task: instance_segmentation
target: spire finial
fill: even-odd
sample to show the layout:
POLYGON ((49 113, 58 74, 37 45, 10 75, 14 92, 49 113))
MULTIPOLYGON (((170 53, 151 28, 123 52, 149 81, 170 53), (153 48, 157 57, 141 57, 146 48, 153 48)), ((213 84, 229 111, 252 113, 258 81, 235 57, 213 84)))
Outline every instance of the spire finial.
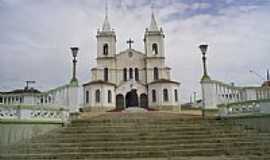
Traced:
POLYGON ((105 17, 108 17, 108 0, 105 0, 105 17))
POLYGON ((267 81, 269 81, 270 79, 269 69, 267 69, 267 81))
POLYGON ((151 13, 154 14, 154 4, 152 0, 151 3, 151 13))
POLYGON ((108 2, 109 1, 105 0, 105 18, 102 29, 104 31, 111 31, 111 27, 108 19, 108 2))
POLYGON ((157 24, 154 13, 154 4, 151 0, 151 21, 149 29, 151 31, 158 31, 159 30, 157 24))

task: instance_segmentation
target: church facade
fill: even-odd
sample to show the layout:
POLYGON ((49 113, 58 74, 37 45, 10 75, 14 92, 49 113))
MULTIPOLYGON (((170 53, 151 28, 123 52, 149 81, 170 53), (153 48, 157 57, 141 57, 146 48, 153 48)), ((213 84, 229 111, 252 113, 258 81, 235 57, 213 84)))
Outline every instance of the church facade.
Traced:
POLYGON ((155 108, 161 110, 180 110, 180 99, 179 92, 180 83, 171 80, 170 68, 165 65, 165 53, 164 40, 165 36, 162 28, 159 29, 153 13, 152 13, 150 26, 146 28, 143 41, 145 50, 143 52, 136 50, 131 47, 132 40, 127 41, 129 44, 129 48, 117 54, 116 43, 116 33, 111 28, 107 14, 105 15, 105 19, 101 30, 98 30, 96 35, 97 41, 97 66, 91 69, 91 81, 83 85, 83 93, 84 97, 83 104, 83 109, 87 111, 100 111, 116 109, 122 109, 130 107, 155 108))

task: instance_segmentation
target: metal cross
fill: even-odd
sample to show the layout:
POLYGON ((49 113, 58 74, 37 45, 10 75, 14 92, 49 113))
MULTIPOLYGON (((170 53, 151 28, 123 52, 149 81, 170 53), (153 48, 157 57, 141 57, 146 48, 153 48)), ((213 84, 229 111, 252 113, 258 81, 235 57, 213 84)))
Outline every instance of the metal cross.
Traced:
POLYGON ((131 37, 127 42, 129 45, 129 49, 131 49, 132 42, 133 44, 134 42, 132 39, 131 41, 131 37))

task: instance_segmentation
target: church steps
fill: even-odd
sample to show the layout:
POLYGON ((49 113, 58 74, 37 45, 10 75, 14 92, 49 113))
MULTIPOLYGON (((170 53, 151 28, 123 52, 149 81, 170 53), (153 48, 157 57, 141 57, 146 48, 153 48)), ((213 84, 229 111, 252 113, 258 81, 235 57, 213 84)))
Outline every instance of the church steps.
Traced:
POLYGON ((171 129, 173 128, 167 129, 142 129, 136 128, 138 129, 131 129, 111 130, 104 130, 100 129, 96 130, 96 129, 91 130, 83 129, 75 131, 76 130, 66 130, 53 134, 47 135, 50 136, 50 135, 53 136, 62 135, 66 136, 70 135, 74 135, 78 134, 79 135, 83 134, 96 135, 108 135, 108 136, 117 134, 125 136, 123 135, 144 134, 149 134, 151 133, 152 135, 169 133, 172 134, 180 132, 183 134, 195 134, 193 135, 200 134, 219 134, 236 133, 241 134, 254 133, 254 131, 244 132, 238 131, 240 130, 224 129, 225 130, 219 129, 191 129, 191 128, 184 130, 186 129, 171 129))
POLYGON ((84 152, 86 151, 78 152, 74 151, 72 152, 68 152, 46 153, 37 153, 13 154, 7 157, 15 159, 23 158, 34 159, 59 159, 68 159, 87 158, 85 159, 94 158, 130 158, 134 157, 138 158, 149 157, 155 158, 164 157, 174 157, 178 156, 185 157, 191 157, 195 155, 198 156, 211 156, 224 155, 231 156, 235 155, 240 156, 246 155, 244 156, 254 155, 259 156, 263 154, 264 155, 268 156, 270 155, 269 151, 261 151, 257 149, 259 148, 253 147, 232 147, 228 148, 210 148, 188 149, 173 149, 169 151, 159 151, 161 150, 153 151, 117 151, 113 152, 109 151, 93 152, 84 152))
POLYGON ((95 120, 77 120, 66 127, 35 138, 22 144, 7 149, 9 154, 5 154, 5 159, 17 160, 24 159, 38 160, 53 159, 63 160, 112 159, 132 159, 132 158, 148 160, 159 159, 173 159, 177 157, 188 158, 182 160, 189 160, 189 157, 198 156, 207 157, 206 160, 210 157, 225 156, 231 158, 226 160, 244 160, 239 157, 244 157, 245 160, 249 157, 259 160, 270 158, 270 133, 259 133, 258 131, 239 125, 233 121, 208 119, 204 120, 197 118, 189 118, 185 119, 174 116, 170 117, 170 113, 167 118, 164 112, 164 116, 149 114, 151 118, 141 116, 146 114, 123 114, 113 114, 115 113, 93 118, 95 120), (137 120, 135 116, 139 116, 137 120))
MULTIPOLYGON (((188 127, 197 128, 221 128, 223 127, 232 128, 231 126, 235 124, 217 123, 217 124, 199 123, 190 123, 180 124, 176 122, 165 123, 155 124, 145 122, 143 123, 128 123, 124 124, 118 123, 117 126, 112 126, 115 124, 111 123, 110 124, 106 123, 95 124, 73 125, 73 124, 68 126, 67 128, 73 129, 80 128, 90 128, 88 129, 95 128, 102 128, 106 129, 117 128, 121 129, 122 128, 175 128, 190 128, 188 127)), ((238 127, 244 127, 239 125, 238 125, 238 127)), ((236 126, 232 127, 235 128, 235 127, 236 126)))
POLYGON ((78 129, 82 128, 91 129, 96 128, 109 129, 113 128, 117 129, 128 128, 221 128, 225 126, 227 126, 227 128, 234 128, 236 127, 231 127, 226 124, 211 124, 213 125, 199 124, 194 123, 188 124, 190 123, 184 124, 179 124, 171 122, 172 123, 164 124, 149 124, 151 123, 138 124, 134 123, 126 124, 119 125, 119 123, 117 126, 113 126, 113 124, 106 124, 84 125, 79 125, 77 126, 71 125, 66 128, 71 129, 78 129))
POLYGON ((198 134, 196 135, 190 134, 192 135, 179 135, 175 133, 176 134, 167 134, 169 135, 163 134, 157 134, 141 135, 137 134, 123 135, 116 135, 118 134, 112 135, 104 135, 106 134, 98 135, 90 135, 84 134, 74 135, 70 135, 67 137, 65 136, 52 138, 54 137, 44 137, 36 138, 32 140, 32 143, 36 143, 43 142, 43 140, 46 140, 46 143, 51 142, 58 142, 56 143, 65 142, 82 142, 89 141, 96 142, 101 141, 112 142, 122 140, 128 141, 147 140, 184 140, 193 140, 200 139, 198 140, 205 139, 213 140, 217 139, 222 140, 228 138, 232 138, 237 139, 235 138, 242 139, 240 138, 248 139, 257 138, 258 140, 265 139, 270 139, 270 135, 262 135, 258 138, 256 134, 242 135, 244 134, 232 133, 216 135, 207 134, 203 135, 198 134))
MULTIPOLYGON (((186 137, 176 137, 164 138, 148 137, 134 138, 132 137, 124 138, 106 139, 108 138, 101 139, 103 138, 97 139, 88 138, 82 139, 75 139, 77 138, 71 139, 57 139, 53 140, 47 139, 49 140, 44 139, 33 141, 32 144, 46 144, 63 143, 61 144, 70 143, 75 143, 88 144, 95 143, 96 145, 101 144, 115 144, 113 145, 125 143, 123 142, 119 142, 118 144, 118 141, 123 141, 131 143, 134 142, 154 143, 195 143, 213 141, 221 141, 219 142, 228 141, 239 141, 244 140, 242 141, 248 140, 252 141, 250 140, 256 141, 254 140, 260 141, 264 140, 263 138, 249 137, 241 137, 237 136, 231 137, 233 136, 227 137, 229 136, 216 137, 212 137, 203 136, 194 138, 186 137), (46 140, 46 142, 42 141, 46 140), (92 143, 87 143, 90 142, 92 143)), ((266 140, 264 141, 268 142, 270 141, 266 140)))
MULTIPOLYGON (((27 152, 31 151, 31 153, 55 153, 59 152, 63 153, 68 152, 75 152, 73 151, 80 152, 97 152, 108 151, 112 152, 125 151, 143 151, 168 150, 179 149, 183 150, 196 149, 202 149, 219 147, 225 149, 233 147, 248 147, 253 148, 251 147, 258 149, 259 146, 260 148, 260 144, 253 142, 233 142, 229 143, 227 142, 225 143, 200 143, 200 145, 196 144, 176 144, 156 145, 146 145, 126 146, 109 146, 111 145, 105 146, 94 146, 90 147, 80 146, 75 146, 61 147, 63 148, 57 147, 59 148, 45 147, 47 148, 37 146, 28 148, 17 148, 15 153, 22 152, 27 152)), ((269 142, 268 145, 270 144, 269 142)))
POLYGON ((242 129, 242 127, 240 126, 236 127, 232 127, 226 124, 207 125, 201 124, 181 124, 173 123, 173 122, 169 124, 133 124, 123 125, 113 126, 113 124, 110 125, 106 124, 93 125, 81 126, 69 126, 65 129, 68 130, 73 130, 90 129, 102 129, 106 130, 107 129, 111 130, 113 129, 117 130, 124 129, 162 129, 193 129, 191 128, 197 129, 195 128, 202 129, 223 129, 224 127, 232 129, 231 128, 237 129, 238 128, 242 129))
POLYGON ((153 120, 149 119, 131 120, 130 119, 126 120, 112 120, 109 119, 105 120, 90 120, 92 121, 86 120, 79 120, 73 121, 71 125, 75 126, 77 125, 81 126, 88 125, 97 125, 102 123, 105 124, 109 125, 112 124, 146 124, 144 123, 151 124, 173 124, 171 123, 180 124, 212 124, 210 125, 219 124, 225 124, 236 123, 232 120, 200 120, 188 119, 190 120, 174 119, 170 120, 166 119, 162 120, 163 119, 157 120, 158 119, 153 120))
POLYGON ((58 147, 62 148, 75 147, 79 147, 78 146, 87 148, 87 147, 91 148, 92 147, 107 147, 109 148, 111 146, 115 148, 122 147, 133 148, 131 147, 139 146, 143 148, 145 146, 162 146, 171 145, 182 146, 189 145, 200 146, 200 144, 209 144, 216 145, 214 144, 220 145, 221 143, 225 143, 225 144, 229 143, 236 144, 234 143, 248 144, 261 145, 266 145, 269 146, 270 140, 266 141, 262 144, 261 141, 256 140, 252 139, 246 139, 238 140, 234 139, 230 138, 232 139, 227 139, 219 140, 221 139, 205 140, 200 140, 180 141, 175 141, 171 140, 171 141, 167 140, 161 141, 134 141, 114 142, 90 142, 80 143, 76 142, 72 143, 34 143, 30 144, 26 147, 25 147, 23 146, 17 148, 27 148, 27 147, 31 148, 38 148, 42 147, 47 148, 58 148, 58 147))

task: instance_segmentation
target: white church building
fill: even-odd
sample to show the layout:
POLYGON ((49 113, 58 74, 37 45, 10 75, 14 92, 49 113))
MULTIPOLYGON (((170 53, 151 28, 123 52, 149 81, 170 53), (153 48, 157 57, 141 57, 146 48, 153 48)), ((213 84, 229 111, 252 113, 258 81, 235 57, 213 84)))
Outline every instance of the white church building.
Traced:
POLYGON ((110 25, 107 13, 101 30, 98 30, 96 35, 97 41, 97 66, 91 69, 91 81, 83 85, 83 109, 86 111, 106 111, 116 109, 122 109, 132 107, 152 108, 162 110, 180 110, 180 99, 179 92, 180 83, 175 81, 171 80, 171 69, 165 65, 165 53, 164 40, 165 36, 162 28, 159 28, 156 22, 154 14, 152 13, 150 26, 146 28, 143 40, 145 50, 144 52, 133 49, 131 45, 134 42, 130 39, 127 43, 129 43, 129 47, 125 50, 117 52, 116 43, 116 34, 110 25))

